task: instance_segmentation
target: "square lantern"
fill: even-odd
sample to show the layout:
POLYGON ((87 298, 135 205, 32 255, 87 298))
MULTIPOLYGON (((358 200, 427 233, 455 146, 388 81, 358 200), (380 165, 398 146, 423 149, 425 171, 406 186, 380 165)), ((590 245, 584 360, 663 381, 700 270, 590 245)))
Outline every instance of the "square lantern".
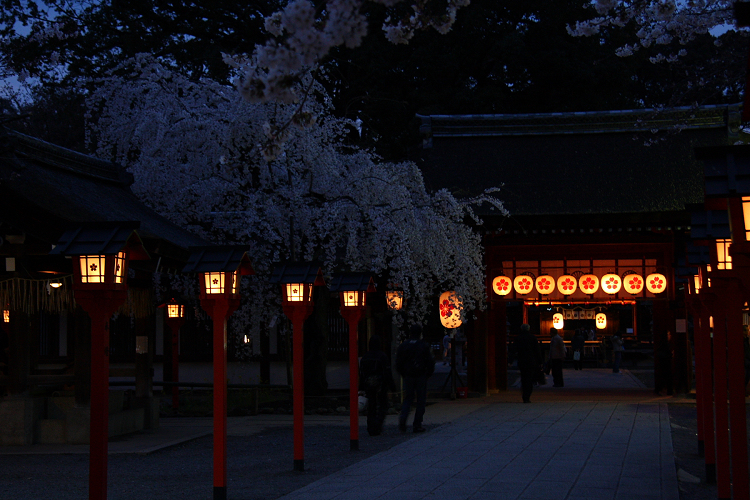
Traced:
POLYGON ((402 309, 404 300, 404 292, 399 290, 386 291, 386 298, 388 307, 393 310, 398 310, 402 309))
POLYGON ((282 285, 283 299, 284 305, 302 305, 311 304, 313 299, 312 294, 314 286, 325 286, 325 280, 323 276, 321 266, 316 263, 291 263, 274 267, 269 282, 282 285))
POLYGON ((250 275, 254 274, 247 252, 247 246, 225 245, 223 246, 210 246, 190 247, 191 255, 183 271, 187 273, 201 273, 201 299, 210 299, 222 296, 239 299, 240 275, 250 275))
POLYGON ((75 290, 127 290, 128 260, 144 260, 149 258, 137 233, 138 223, 124 222, 113 222, 111 223, 92 223, 64 233, 50 254, 70 256, 78 261, 73 267, 74 277, 73 285, 75 290))
POLYGON ((377 291, 374 282, 369 273, 345 273, 334 276, 331 283, 330 291, 340 293, 341 301, 341 306, 345 308, 352 307, 364 307, 366 304, 366 293, 377 291))
POLYGON ((185 317, 185 306, 177 301, 177 299, 173 298, 165 304, 167 314, 167 318, 172 319, 177 319, 185 317))

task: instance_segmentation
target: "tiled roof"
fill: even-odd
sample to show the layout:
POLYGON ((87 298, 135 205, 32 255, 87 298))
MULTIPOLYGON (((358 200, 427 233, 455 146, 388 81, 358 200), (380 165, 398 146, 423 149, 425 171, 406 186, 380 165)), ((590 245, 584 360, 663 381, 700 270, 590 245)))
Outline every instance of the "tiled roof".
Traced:
POLYGON ((694 148, 731 144, 741 139, 739 130, 741 105, 725 105, 677 109, 668 111, 640 110, 603 112, 502 115, 421 116, 424 147, 420 165, 429 189, 447 188, 458 195, 475 195, 490 187, 501 186, 500 196, 512 214, 573 214, 657 212, 683 210, 686 204, 702 202, 703 196, 703 166, 694 156, 694 148))

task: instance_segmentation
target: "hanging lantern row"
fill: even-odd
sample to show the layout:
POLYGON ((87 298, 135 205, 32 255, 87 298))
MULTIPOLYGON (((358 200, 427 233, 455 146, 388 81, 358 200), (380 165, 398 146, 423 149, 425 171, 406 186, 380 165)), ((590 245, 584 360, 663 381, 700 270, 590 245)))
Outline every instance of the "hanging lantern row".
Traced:
POLYGON ((600 288, 607 294, 614 295, 623 290, 633 296, 642 293, 644 287, 654 295, 666 291, 666 279, 664 275, 659 273, 651 273, 644 279, 641 275, 633 273, 622 277, 616 274, 609 273, 602 276, 601 281, 595 274, 585 274, 577 278, 571 275, 563 275, 556 279, 549 275, 542 275, 536 278, 524 274, 516 276, 513 280, 507 276, 501 275, 494 278, 492 283, 493 291, 500 296, 508 295, 513 289, 517 294, 524 295, 536 290, 539 294, 548 295, 556 290, 565 295, 571 295, 579 289, 586 294, 591 295, 597 292, 600 288))

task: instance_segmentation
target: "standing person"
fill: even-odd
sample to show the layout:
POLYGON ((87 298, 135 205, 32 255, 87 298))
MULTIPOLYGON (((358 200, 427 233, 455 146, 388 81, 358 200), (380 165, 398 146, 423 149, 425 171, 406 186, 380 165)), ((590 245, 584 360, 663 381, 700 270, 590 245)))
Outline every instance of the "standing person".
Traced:
POLYGON ((582 329, 577 329, 571 343, 571 348, 573 352, 573 364, 575 370, 582 370, 585 341, 586 337, 585 337, 582 329))
POLYGON ((367 411, 367 430, 369 435, 374 436, 381 434, 388 406, 388 390, 396 391, 396 387, 392 377, 387 355, 381 349, 381 338, 374 334, 370 339, 367 352, 362 356, 359 366, 359 390, 364 392, 368 400, 367 411))
POLYGON ((564 385, 562 369, 563 359, 565 358, 567 351, 564 342, 557 329, 551 327, 550 332, 552 337, 550 343, 550 369, 553 376, 553 387, 563 387, 564 385))
POLYGON ((449 360, 451 345, 451 338, 447 330, 442 340, 443 348, 443 365, 447 364, 449 360))
POLYGON ((404 398, 399 419, 399 431, 406 432, 406 422, 412 402, 416 393, 416 401, 415 414, 413 422, 413 432, 418 433, 426 430, 422 425, 426 402, 427 380, 434 371, 435 361, 431 354, 429 345, 421 340, 422 328, 418 325, 411 325, 409 332, 409 339, 404 341, 398 348, 396 358, 396 370, 403 378, 404 398))
POLYGON ((665 334, 661 334, 656 349, 656 362, 655 393, 660 396, 664 389, 667 395, 673 395, 673 389, 672 360, 671 337, 671 331, 665 334))
POLYGON ((611 341, 614 353, 613 369, 613 373, 620 373, 620 366, 622 357, 622 353, 624 349, 623 341, 620 333, 619 332, 612 335, 611 341))
POLYGON ((513 345, 521 378, 522 396, 523 403, 530 403, 530 397, 533 390, 533 384, 541 369, 542 357, 539 343, 535 335, 530 332, 530 328, 528 324, 522 324, 519 333, 515 339, 513 345))

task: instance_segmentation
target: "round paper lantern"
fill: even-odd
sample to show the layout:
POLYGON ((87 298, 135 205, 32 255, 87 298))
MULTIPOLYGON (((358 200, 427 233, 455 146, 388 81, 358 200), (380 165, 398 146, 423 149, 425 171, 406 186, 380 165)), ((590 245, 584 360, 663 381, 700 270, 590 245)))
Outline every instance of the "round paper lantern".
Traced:
POLYGON ((607 318, 605 313, 597 313, 595 317, 596 328, 599 329, 605 329, 607 324, 607 318))
POLYGON ((553 326, 554 328, 559 330, 563 328, 564 322, 563 314, 561 313, 554 313, 553 316, 553 326))
POLYGON ((458 328, 462 323, 460 314, 461 304, 455 292, 453 291, 449 291, 441 294, 439 301, 439 309, 441 322, 444 328, 458 328))
POLYGON ((555 280, 552 276, 546 275, 541 275, 536 280, 536 289, 538 293, 545 295, 552 293, 555 289, 555 280))
POLYGON ((580 277, 579 282, 579 288, 585 293, 590 295, 596 293, 599 288, 599 281, 598 277, 592 274, 585 274, 580 277))
POLYGON ((620 277, 616 274, 605 274, 601 280, 601 284, 602 290, 606 293, 611 294, 615 294, 619 292, 622 286, 622 281, 620 277))
POLYGON ((503 296, 509 294, 512 288, 512 283, 509 277, 500 275, 494 278, 492 285, 493 291, 497 294, 503 296))
POLYGON ((532 291, 534 283, 532 277, 525 275, 520 275, 515 277, 514 282, 514 288, 516 293, 524 295, 529 293, 532 291))
POLYGON ((561 294, 565 295, 569 295, 573 294, 576 290, 578 285, 576 278, 570 275, 563 275, 558 278, 557 283, 557 287, 561 294))
POLYGON ((666 279, 664 275, 659 273, 654 273, 647 276, 646 283, 646 287, 649 292, 656 294, 665 291, 666 287, 666 279))
POLYGON ((633 295, 641 293, 644 287, 644 280, 640 275, 636 274, 631 274, 624 277, 623 282, 623 287, 626 292, 633 295))

